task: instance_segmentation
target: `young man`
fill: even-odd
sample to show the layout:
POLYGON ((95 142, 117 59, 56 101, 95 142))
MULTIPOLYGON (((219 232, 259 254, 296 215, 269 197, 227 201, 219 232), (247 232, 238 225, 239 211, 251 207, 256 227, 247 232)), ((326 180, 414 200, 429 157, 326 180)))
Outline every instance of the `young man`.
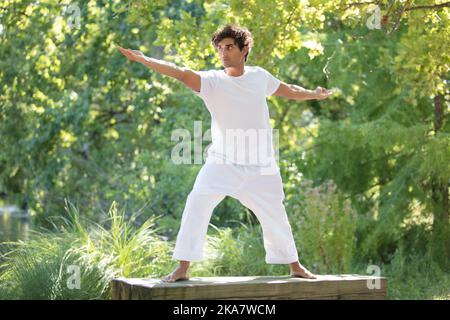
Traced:
POLYGON ((194 71, 178 67, 171 63, 146 57, 139 51, 117 47, 128 59, 141 63, 155 71, 172 77, 180 81, 202 98, 211 116, 211 127, 212 143, 208 151, 208 156, 197 176, 193 187, 187 198, 173 256, 174 260, 180 260, 179 267, 161 280, 169 282, 188 279, 188 269, 191 261, 203 260, 203 246, 210 218, 214 209, 227 195, 237 199, 255 214, 262 226, 267 263, 278 264, 290 264, 291 276, 313 279, 317 277, 300 264, 291 229, 283 203, 284 195, 280 172, 275 160, 272 139, 272 131, 266 97, 273 95, 295 100, 324 99, 333 93, 320 87, 313 91, 280 81, 263 68, 255 66, 244 66, 253 44, 252 34, 246 29, 233 25, 225 25, 213 34, 211 41, 218 53, 223 65, 223 70, 194 71), (246 146, 246 138, 254 139, 246 146))

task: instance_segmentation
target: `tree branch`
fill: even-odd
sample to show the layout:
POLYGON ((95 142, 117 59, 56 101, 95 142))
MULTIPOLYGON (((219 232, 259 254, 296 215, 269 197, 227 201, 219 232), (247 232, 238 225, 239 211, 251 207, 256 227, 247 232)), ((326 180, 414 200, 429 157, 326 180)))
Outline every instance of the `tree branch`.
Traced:
POLYGON ((444 3, 433 5, 428 5, 416 6, 409 8, 408 8, 404 11, 409 11, 423 9, 434 9, 432 10, 440 9, 446 7, 450 7, 450 2, 446 2, 444 3))
POLYGON ((359 6, 373 4, 378 4, 378 2, 376 1, 370 1, 366 2, 358 2, 347 4, 347 6, 343 9, 346 10, 354 6, 359 6))
MULTIPOLYGON (((425 9, 425 10, 429 9, 434 10, 440 9, 446 7, 450 7, 450 2, 444 2, 444 3, 432 5, 423 5, 406 8, 404 11, 420 10, 425 9)), ((366 2, 358 2, 347 4, 347 6, 343 9, 346 10, 354 6, 360 6, 372 4, 377 4, 378 6, 378 1, 370 1, 366 2)))

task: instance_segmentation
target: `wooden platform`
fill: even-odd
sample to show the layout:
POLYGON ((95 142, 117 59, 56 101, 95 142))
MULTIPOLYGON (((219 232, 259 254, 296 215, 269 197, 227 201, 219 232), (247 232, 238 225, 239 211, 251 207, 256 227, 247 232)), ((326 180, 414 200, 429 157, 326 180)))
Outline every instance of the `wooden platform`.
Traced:
POLYGON ((121 278, 114 279, 112 283, 112 300, 164 300, 168 299, 191 300, 202 299, 206 300, 223 299, 382 299, 386 299, 387 280, 383 277, 356 275, 321 275, 316 279, 306 279, 283 276, 270 277, 266 276, 234 277, 194 277, 187 281, 168 283, 163 282, 159 279, 121 278), (379 280, 379 289, 375 284, 375 279, 379 280))

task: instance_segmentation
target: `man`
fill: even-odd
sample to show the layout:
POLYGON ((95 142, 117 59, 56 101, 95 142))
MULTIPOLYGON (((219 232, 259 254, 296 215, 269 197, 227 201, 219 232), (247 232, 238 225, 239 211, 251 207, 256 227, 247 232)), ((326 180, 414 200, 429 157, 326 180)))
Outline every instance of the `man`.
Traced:
POLYGON ((191 262, 203 259, 203 246, 210 218, 214 209, 227 195, 237 199, 255 214, 262 226, 267 263, 278 264, 289 264, 292 276, 313 279, 317 277, 300 264, 291 229, 283 203, 284 195, 280 172, 275 160, 272 142, 272 134, 266 97, 273 95, 295 100, 324 99, 333 93, 320 87, 313 91, 280 81, 263 68, 255 66, 244 66, 253 44, 252 34, 246 29, 233 25, 225 25, 213 34, 211 41, 218 53, 223 65, 223 70, 194 71, 187 68, 180 68, 171 63, 146 57, 139 51, 117 47, 128 59, 141 63, 159 73, 173 77, 181 82, 202 98, 211 116, 212 143, 208 151, 208 157, 197 176, 193 187, 187 199, 173 255, 174 260, 180 260, 178 268, 161 280, 168 282, 188 279, 188 269, 191 262), (247 145, 245 144, 246 138, 255 138, 247 145))

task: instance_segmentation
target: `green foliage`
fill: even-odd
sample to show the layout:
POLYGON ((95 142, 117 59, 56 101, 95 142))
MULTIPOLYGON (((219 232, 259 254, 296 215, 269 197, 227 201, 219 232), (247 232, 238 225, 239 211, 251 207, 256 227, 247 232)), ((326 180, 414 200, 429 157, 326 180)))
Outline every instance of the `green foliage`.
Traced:
POLYGON ((382 267, 384 274, 389 280, 388 299, 443 299, 447 300, 450 299, 450 277, 448 273, 443 272, 439 266, 433 259, 430 253, 424 255, 420 254, 406 254, 402 249, 396 251, 390 264, 382 267))
POLYGON ((63 218, 64 222, 57 232, 35 232, 30 240, 23 242, 12 243, 15 247, 3 257, 0 278, 2 284, 0 288, 0 297, 18 299, 104 299, 110 297, 110 284, 112 279, 116 277, 156 277, 168 272, 171 262, 169 254, 169 244, 158 236, 154 227, 154 219, 150 219, 138 226, 134 225, 138 216, 127 217, 124 212, 119 212, 115 204, 111 206, 106 220, 101 224, 82 220, 80 212, 69 202, 67 208, 68 218, 63 218), (79 287, 70 285, 77 274, 73 271, 74 266, 79 272, 79 287))
MULTIPOLYGON (((1 258, 5 260, 0 267, 0 299, 110 299, 110 281, 116 277, 158 277, 170 272, 174 265, 169 256, 169 248, 173 245, 159 239, 153 221, 147 221, 139 227, 135 225, 137 214, 127 223, 128 217, 113 204, 103 225, 85 221, 75 207, 69 203, 64 225, 58 232, 34 232, 32 238, 26 242, 9 243, 16 248, 1 258), (80 287, 71 288, 68 284, 73 282, 70 266, 78 266, 80 271, 80 287)), ((191 276, 228 276, 286 275, 288 271, 287 267, 282 265, 269 265, 264 262, 264 251, 260 226, 243 225, 235 229, 213 227, 207 237, 205 260, 192 265, 191 276)), ((395 253, 390 263, 386 265, 377 261, 372 261, 380 266, 382 276, 386 276, 389 282, 388 299, 449 299, 448 286, 450 279, 433 260, 430 254, 407 255, 402 247, 395 253)), ((323 237, 318 243, 327 243, 333 247, 322 252, 331 256, 316 254, 310 251, 300 251, 301 256, 321 262, 319 266, 315 264, 316 269, 365 274, 367 265, 353 266, 349 269, 342 269, 344 260, 330 260, 337 253, 336 249, 349 249, 336 242, 330 241, 330 237, 323 237)), ((330 199, 320 198, 327 203, 334 203, 336 207, 336 195, 329 191, 330 199)), ((310 233, 324 231, 324 227, 309 222, 310 227, 315 228, 310 233)), ((349 230, 353 227, 333 228, 328 221, 324 221, 329 230, 349 230)), ((305 194, 310 194, 319 189, 311 188, 305 194)), ((322 217, 327 216, 318 212, 314 212, 322 217)), ((311 202, 317 205, 317 198, 311 202)), ((342 257, 349 257, 341 251, 342 257)), ((299 226, 306 226, 307 221, 299 226)), ((320 244, 311 245, 318 248, 320 244)), ((305 234, 302 238, 309 239, 305 234)), ((347 244, 349 239, 343 239, 347 244)), ((313 217, 312 222, 318 219, 313 217)))
MULTIPOLYGON (((402 259, 417 250, 424 256, 430 247, 435 248, 443 269, 450 256, 450 237, 447 206, 450 154, 448 110, 449 94, 448 82, 450 11, 443 1, 377 1, 382 19, 380 29, 370 29, 365 22, 374 17, 374 5, 344 1, 224 1, 182 0, 78 1, 80 24, 74 26, 73 13, 64 11, 72 2, 56 1, 5 0, 0 7, 0 197, 32 212, 37 224, 58 230, 64 226, 63 220, 49 218, 63 215, 65 197, 77 204, 81 218, 100 223, 111 202, 123 203, 131 212, 142 211, 139 222, 160 215, 155 223, 168 240, 174 239, 187 195, 199 166, 173 165, 169 155, 176 142, 170 140, 173 130, 183 128, 193 132, 193 121, 203 121, 203 133, 209 127, 209 116, 200 99, 178 82, 126 61, 115 49, 116 44, 141 50, 148 56, 164 59, 196 70, 220 67, 219 58, 210 43, 210 36, 220 25, 231 22, 245 26, 254 34, 255 46, 249 56, 248 65, 261 65, 283 81, 311 89, 320 86, 336 89, 336 95, 323 101, 294 101, 281 98, 269 98, 269 108, 274 127, 280 131, 280 157, 286 191, 286 207, 301 248, 300 256, 319 270, 348 270, 350 261, 366 264, 372 261, 397 264, 399 246, 403 248, 402 259), (303 179, 312 180, 322 196, 300 192, 303 179), (336 184, 336 191, 320 189, 328 180, 336 184), (341 194, 347 195, 350 205, 342 201, 341 194), (319 209, 327 203, 334 209, 319 209), (323 236, 315 240, 313 230, 323 236), (304 224, 313 229, 301 231, 304 224)), ((23 255, 17 261, 29 266, 35 282, 52 275, 55 283, 66 281, 59 273, 40 271, 39 267, 63 270, 68 264, 85 257, 91 248, 70 233, 43 236, 34 238, 30 248, 46 248, 42 255, 56 257, 43 264, 33 255, 23 255), (67 254, 72 246, 84 248, 80 252, 67 254), (56 247, 46 246, 53 241, 56 247)), ((251 243, 257 255, 261 254, 261 245, 254 242, 258 231, 238 227, 240 233, 233 235, 225 229, 217 236, 229 245, 221 248, 221 240, 214 245, 225 252, 215 270, 216 274, 279 272, 245 259, 242 264, 237 257, 250 251, 235 239, 251 243)), ((244 221, 249 228, 255 228, 252 216, 233 199, 226 199, 216 210, 211 222, 220 228, 235 227, 236 221, 244 221)), ((128 274, 145 272, 129 262, 130 256, 146 260, 131 248, 116 244, 115 248, 106 246, 98 252, 111 250, 121 257, 114 270, 128 274)), ((73 231, 97 244, 108 240, 105 233, 73 231)), ((54 298, 69 295, 61 285, 56 284, 44 294, 54 298)), ((104 285, 92 289, 93 297, 102 296, 104 285)), ((94 269, 90 274, 104 284, 106 280, 94 269)), ((102 253, 94 261, 109 261, 102 253)), ((393 267, 392 275, 402 272, 393 267)))
POLYGON ((303 180, 296 190, 301 193, 297 196, 300 200, 291 200, 289 208, 291 215, 290 219, 299 252, 300 259, 315 272, 324 274, 333 273, 347 273, 350 271, 355 254, 356 237, 355 233, 357 224, 357 213, 351 206, 350 201, 336 189, 336 186, 331 180, 317 187, 312 186, 313 181, 307 180, 303 180))
POLYGON ((257 226, 244 224, 237 228, 218 228, 213 226, 215 232, 208 235, 205 251, 205 260, 193 266, 193 271, 200 276, 234 276, 238 275, 247 276, 259 275, 261 276, 269 274, 278 275, 288 275, 288 270, 287 266, 267 264, 265 262, 265 252, 263 243, 261 227, 257 226))

